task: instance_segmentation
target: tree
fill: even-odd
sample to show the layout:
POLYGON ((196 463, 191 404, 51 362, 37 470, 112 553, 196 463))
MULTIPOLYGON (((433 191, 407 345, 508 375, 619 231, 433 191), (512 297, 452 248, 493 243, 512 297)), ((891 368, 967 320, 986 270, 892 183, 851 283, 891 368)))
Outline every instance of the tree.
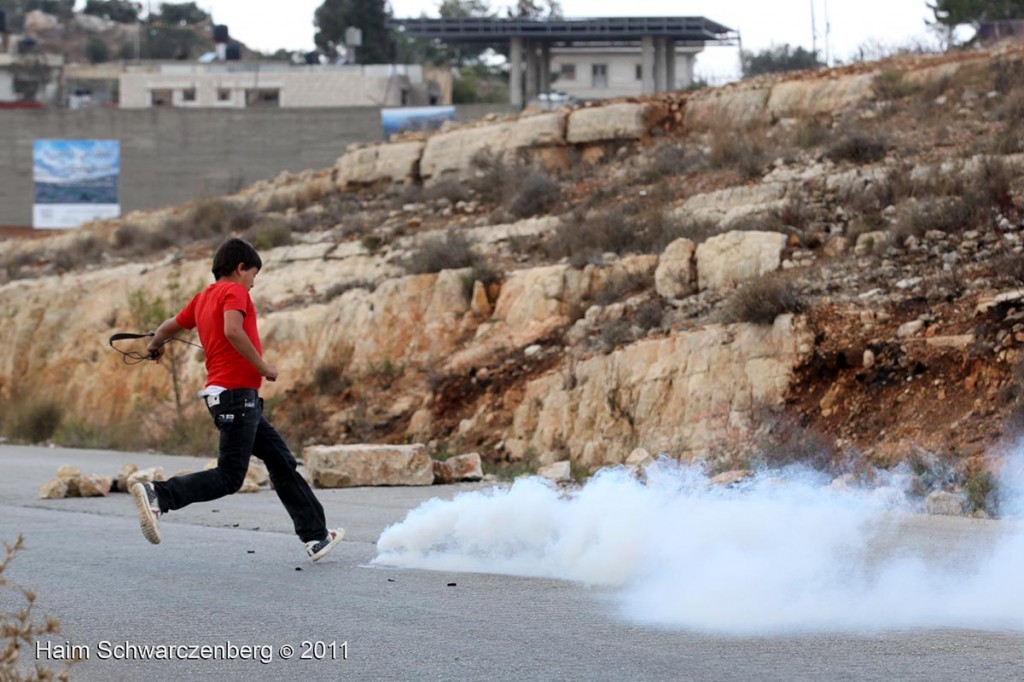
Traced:
POLYGON ((774 46, 756 53, 745 51, 741 53, 742 72, 744 77, 750 77, 763 74, 805 69, 819 68, 822 64, 818 59, 817 53, 798 47, 794 50, 787 43, 780 46, 774 46))
POLYGON ((509 18, 518 18, 536 20, 553 19, 562 18, 563 14, 560 0, 515 0, 515 3, 507 8, 507 14, 509 18))
POLYGON ((959 25, 970 24, 976 25, 983 22, 1013 19, 1024 19, 1024 0, 937 0, 934 4, 927 5, 934 15, 936 22, 949 28, 954 28, 959 25))
POLYGON ((139 11, 136 4, 127 0, 87 0, 82 14, 104 17, 119 23, 131 24, 138 22, 139 11))
POLYGON ((336 55, 345 44, 345 30, 351 26, 362 30, 362 44, 356 51, 357 62, 361 64, 387 63, 391 62, 392 46, 386 22, 390 15, 390 8, 385 0, 324 0, 323 4, 316 10, 314 17, 314 25, 318 29, 314 38, 316 46, 329 55, 336 55))
POLYGON ((186 3, 160 3, 159 14, 149 19, 153 23, 162 23, 170 25, 191 25, 200 24, 210 19, 210 15, 199 8, 195 2, 186 3))

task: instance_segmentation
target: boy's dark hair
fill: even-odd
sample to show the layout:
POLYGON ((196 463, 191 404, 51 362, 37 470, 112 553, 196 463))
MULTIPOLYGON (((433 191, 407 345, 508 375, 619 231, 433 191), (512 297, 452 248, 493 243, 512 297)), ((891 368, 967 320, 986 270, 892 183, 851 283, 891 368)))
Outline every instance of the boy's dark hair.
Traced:
POLYGON ((219 247, 213 259, 212 273, 216 279, 231 275, 239 264, 243 264, 245 270, 254 267, 262 269, 262 261, 256 249, 250 243, 238 238, 231 238, 219 247))

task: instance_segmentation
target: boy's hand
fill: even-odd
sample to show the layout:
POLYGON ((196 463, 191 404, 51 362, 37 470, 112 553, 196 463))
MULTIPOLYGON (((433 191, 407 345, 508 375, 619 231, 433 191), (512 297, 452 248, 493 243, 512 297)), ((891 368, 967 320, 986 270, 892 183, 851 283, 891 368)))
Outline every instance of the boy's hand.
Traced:
POLYGON ((147 348, 148 356, 150 360, 157 361, 161 358, 165 351, 164 344, 150 344, 147 348))
POLYGON ((265 362, 265 369, 263 375, 268 381, 272 382, 276 381, 278 376, 278 372, 277 368, 273 365, 265 362))

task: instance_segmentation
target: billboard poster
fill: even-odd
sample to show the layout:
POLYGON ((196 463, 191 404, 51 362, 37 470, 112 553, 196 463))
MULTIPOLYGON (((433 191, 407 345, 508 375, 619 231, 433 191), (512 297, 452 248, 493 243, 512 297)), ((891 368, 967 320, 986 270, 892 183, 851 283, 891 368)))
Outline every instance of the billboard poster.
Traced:
POLYGON ((433 106, 431 107, 416 107, 382 108, 381 113, 383 131, 385 140, 389 139, 394 133, 414 131, 431 131, 438 130, 445 121, 455 121, 455 106, 433 106))
POLYGON ((76 228, 89 221, 120 216, 119 191, 120 159, 120 143, 116 140, 35 140, 33 150, 34 203, 33 210, 33 227, 39 229, 76 228))

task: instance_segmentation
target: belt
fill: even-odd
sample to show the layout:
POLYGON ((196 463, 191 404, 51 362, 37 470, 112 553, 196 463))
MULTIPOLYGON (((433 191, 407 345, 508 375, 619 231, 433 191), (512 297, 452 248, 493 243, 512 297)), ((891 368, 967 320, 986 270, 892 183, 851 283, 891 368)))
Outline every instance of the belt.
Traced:
POLYGON ((241 400, 254 400, 258 399, 258 389, 244 388, 240 389, 227 389, 216 395, 210 395, 205 397, 206 405, 211 408, 225 402, 233 402, 241 400))

